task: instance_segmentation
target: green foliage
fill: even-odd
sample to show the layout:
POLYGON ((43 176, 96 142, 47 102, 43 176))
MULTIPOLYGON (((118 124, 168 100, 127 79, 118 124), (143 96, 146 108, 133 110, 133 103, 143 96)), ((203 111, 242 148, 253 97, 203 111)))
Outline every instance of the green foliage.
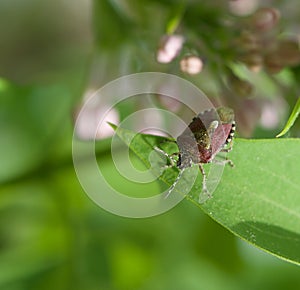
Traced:
POLYGON ((61 121, 66 117, 65 114, 70 110, 72 103, 70 92, 66 86, 59 85, 37 86, 17 86, 5 80, 1 80, 0 91, 0 122, 6 126, 1 126, 0 151, 1 166, 0 169, 0 182, 4 182, 33 170, 43 161, 47 159, 47 155, 55 149, 55 140, 51 143, 52 136, 58 136, 68 123, 61 121))
MULTIPOLYGON (((226 167, 220 183, 212 198, 203 204, 197 202, 202 179, 200 174, 193 190, 194 194, 170 211, 153 218, 134 220, 113 215, 96 206, 87 196, 77 179, 72 162, 72 139, 75 114, 87 93, 122 75, 144 71, 155 71, 171 73, 189 79, 216 103, 224 103, 235 110, 238 131, 254 138, 273 137, 283 126, 286 106, 293 107, 299 94, 300 66, 286 67, 280 74, 270 75, 263 70, 255 74, 236 61, 236 51, 243 47, 237 38, 249 18, 231 15, 226 4, 239 1, 119 0, 72 1, 0 1, 1 42, 0 50, 0 290, 75 290, 90 289, 125 290, 129 289, 150 290, 175 290, 262 289, 267 290, 300 289, 299 267, 258 250, 229 232, 233 232, 257 247, 299 264, 299 180, 299 148, 298 139, 268 140, 237 140, 230 158, 235 162, 235 168, 226 167), (161 38, 166 32, 180 34, 186 39, 182 52, 171 64, 157 64, 155 57, 161 38), (204 69, 199 75, 191 77, 180 72, 179 61, 187 54, 196 54, 204 61, 204 69), (260 115, 255 113, 264 107, 267 101, 280 107, 269 106, 275 112, 282 112, 273 128, 259 128, 260 115), (228 81, 228 68, 242 81, 250 82, 253 87, 253 95, 240 97, 243 86, 234 92, 228 81)), ((160 181, 149 184, 134 184, 119 174, 111 158, 110 139, 96 141, 95 153, 103 174, 112 187, 129 196, 142 197, 157 194, 171 185, 178 173, 177 169, 168 169, 164 171, 160 181)), ((132 160, 135 166, 146 168, 155 165, 157 175, 163 159, 147 159, 155 144, 171 154, 178 149, 172 141, 161 145, 162 138, 137 134, 129 146, 137 155, 132 160)), ((283 14, 277 31, 272 31, 263 42, 278 36, 291 35, 286 27, 297 27, 300 10, 287 8, 297 6, 298 2, 271 1, 283 14)), ((118 107, 121 121, 136 110, 144 107, 148 99, 139 98, 139 103, 132 100, 118 107)), ((121 164, 127 162, 126 151, 119 150, 117 157, 121 164)), ((299 137, 299 122, 294 122, 290 135, 299 137)), ((81 159, 88 169, 90 164, 83 151, 81 159)), ((265 55, 266 51, 264 47, 254 51, 265 55)), ((274 60, 284 60, 284 56, 274 60)))
POLYGON ((298 100, 288 120, 285 127, 284 128, 276 137, 280 137, 286 134, 290 129, 293 125, 297 118, 300 112, 300 98, 298 98, 298 100))
MULTIPOLYGON (((300 169, 300 156, 298 152, 300 144, 300 139, 266 140, 252 140, 236 139, 234 151, 230 155, 235 164, 234 170, 226 166, 221 182, 211 198, 202 204, 197 203, 201 190, 201 175, 199 174, 195 183, 187 198, 195 203, 215 220, 235 234, 260 248, 277 256, 295 263, 300 264, 300 218, 299 214, 300 204, 299 192, 300 182, 298 174, 300 169)), ((121 139, 149 166, 147 155, 153 151, 153 147, 162 143, 162 137, 138 134, 119 127, 116 132, 121 139), (128 142, 134 136, 132 142, 128 142)), ((169 186, 174 182, 174 176, 164 174, 159 178, 169 186)))

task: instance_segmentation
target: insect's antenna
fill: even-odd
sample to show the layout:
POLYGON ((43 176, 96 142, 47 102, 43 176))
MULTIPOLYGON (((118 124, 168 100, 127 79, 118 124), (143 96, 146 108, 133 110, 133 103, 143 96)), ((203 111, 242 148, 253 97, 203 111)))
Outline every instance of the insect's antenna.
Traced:
POLYGON ((168 198, 171 193, 172 192, 179 181, 183 173, 184 169, 181 169, 180 171, 179 169, 179 173, 176 179, 170 188, 168 192, 165 197, 165 199, 168 198))

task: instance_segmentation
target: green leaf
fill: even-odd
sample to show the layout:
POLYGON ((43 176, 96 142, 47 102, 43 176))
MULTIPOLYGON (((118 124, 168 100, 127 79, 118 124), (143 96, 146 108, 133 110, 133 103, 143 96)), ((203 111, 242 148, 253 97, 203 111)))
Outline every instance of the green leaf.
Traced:
POLYGON ((164 173, 158 178, 163 181, 166 185, 171 186, 175 179, 179 171, 175 168, 169 168, 162 172, 161 168, 166 164, 166 160, 162 160, 160 154, 156 153, 151 159, 150 155, 155 152, 154 147, 161 147, 165 151, 171 154, 179 150, 178 149, 174 142, 174 139, 164 137, 145 134, 140 134, 117 126, 113 124, 108 122, 108 123, 116 132, 116 133, 125 144, 130 148, 132 152, 136 154, 139 158, 145 165, 149 169, 152 164, 153 173, 158 176, 162 173, 164 173), (152 161, 150 164, 150 160, 152 161))
POLYGON ((117 134, 120 138, 144 163, 148 168, 150 167, 150 163, 148 159, 149 155, 154 149, 155 146, 160 146, 163 142, 168 141, 172 141, 174 140, 169 138, 169 139, 164 137, 137 133, 117 126, 109 122, 107 123, 115 130, 117 134))
POLYGON ((300 112, 300 98, 299 98, 289 118, 284 128, 276 137, 280 137, 286 134, 293 125, 297 118, 300 112))
POLYGON ((236 165, 233 169, 226 166, 220 183, 212 198, 201 206, 210 216, 232 232, 256 246, 277 256, 295 263, 300 264, 300 182, 299 178, 300 166, 300 157, 299 153, 300 139, 243 140, 238 138, 230 157, 236 165))
MULTIPOLYGON (((254 245, 276 256, 300 265, 300 181, 299 177, 300 167, 300 139, 286 139, 252 140, 236 139, 233 150, 229 155, 236 167, 225 166, 224 172, 219 185, 210 199, 202 204, 198 203, 198 198, 200 193, 202 178, 200 174, 187 198, 199 207, 216 221, 236 235, 254 245)), ((138 134, 126 129, 118 128, 115 132, 149 167, 148 156, 153 150, 153 146, 159 146, 165 138, 151 135, 138 134), (131 139, 134 134, 135 138, 131 139)), ((170 186, 176 177, 176 172, 174 168, 173 174, 165 174, 170 171, 166 169, 160 179, 170 186)), ((171 147, 165 147, 165 151, 170 153, 171 147)))

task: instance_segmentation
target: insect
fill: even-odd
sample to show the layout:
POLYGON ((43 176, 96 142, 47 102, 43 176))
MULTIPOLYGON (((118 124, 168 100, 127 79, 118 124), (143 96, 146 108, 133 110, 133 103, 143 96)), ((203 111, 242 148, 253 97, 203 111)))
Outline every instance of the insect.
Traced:
POLYGON ((173 184, 170 188, 167 196, 171 193, 174 188, 181 177, 184 170, 197 164, 203 176, 202 188, 202 192, 210 197, 210 196, 206 183, 206 174, 202 164, 214 162, 221 164, 229 163, 229 165, 234 166, 230 159, 218 160, 214 159, 219 152, 231 152, 235 130, 234 111, 227 107, 220 107, 218 108, 204 111, 195 116, 183 133, 177 137, 176 142, 179 148, 179 152, 169 155, 162 150, 156 147, 155 150, 165 155, 170 161, 170 167, 176 166, 180 170, 178 176, 173 184), (178 157, 177 162, 173 157, 177 155, 178 157))

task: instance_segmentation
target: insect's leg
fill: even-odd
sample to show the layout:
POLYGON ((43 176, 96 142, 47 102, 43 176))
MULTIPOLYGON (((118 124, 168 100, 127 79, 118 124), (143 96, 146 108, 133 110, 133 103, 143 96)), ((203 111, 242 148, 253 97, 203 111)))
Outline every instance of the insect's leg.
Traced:
POLYGON ((211 198, 211 195, 208 189, 207 188, 206 182, 207 180, 206 174, 202 164, 200 162, 199 164, 199 168, 203 176, 202 187, 202 191, 199 195, 198 201, 201 205, 202 204, 206 201, 211 198))
MULTIPOLYGON (((177 160, 172 157, 180 155, 179 154, 179 152, 174 152, 176 153, 173 153, 170 155, 166 153, 165 154, 166 157, 170 160, 173 165, 171 166, 175 166, 177 164, 177 160)), ((175 139, 171 140, 173 139, 165 139, 167 140, 162 140, 164 141, 160 142, 160 144, 169 143, 173 143, 177 144, 177 143, 175 139)), ((158 148, 157 146, 156 148, 158 148)), ((162 149, 161 151, 163 151, 162 149)))
POLYGON ((222 152, 226 152, 226 153, 230 152, 233 148, 233 142, 232 140, 229 144, 229 147, 227 148, 223 148, 219 151, 222 152))
POLYGON ((232 150, 232 146, 228 147, 230 148, 224 148, 219 151, 222 152, 228 153, 232 150))
POLYGON ((207 178, 205 171, 202 164, 201 163, 197 164, 199 165, 199 168, 203 176, 202 186, 203 192, 207 193, 208 191, 206 184, 207 178))
POLYGON ((165 199, 168 198, 171 193, 172 192, 179 181, 183 173, 183 170, 180 170, 178 175, 176 179, 168 191, 165 197, 165 199))
POLYGON ((231 161, 233 160, 231 160, 226 157, 220 155, 219 157, 223 158, 225 160, 219 160, 213 159, 212 162, 216 164, 223 165, 228 164, 232 167, 234 167, 234 163, 231 161))
POLYGON ((163 143, 171 142, 169 143, 176 143, 176 142, 175 138, 174 140, 168 139, 164 140, 160 143, 162 144, 163 143))
POLYGON ((163 155, 167 157, 168 158, 169 158, 169 154, 164 151, 158 147, 156 146, 154 146, 154 150, 163 155))
POLYGON ((154 146, 154 150, 159 153, 165 156, 170 162, 170 166, 166 165, 166 169, 168 167, 172 167, 176 166, 176 159, 175 161, 174 156, 176 156, 180 153, 174 153, 170 155, 161 149, 156 146, 154 146))
POLYGON ((175 152, 170 155, 169 156, 170 159, 173 163, 175 166, 177 164, 177 160, 173 158, 176 156, 179 156, 181 154, 179 152, 175 152))

